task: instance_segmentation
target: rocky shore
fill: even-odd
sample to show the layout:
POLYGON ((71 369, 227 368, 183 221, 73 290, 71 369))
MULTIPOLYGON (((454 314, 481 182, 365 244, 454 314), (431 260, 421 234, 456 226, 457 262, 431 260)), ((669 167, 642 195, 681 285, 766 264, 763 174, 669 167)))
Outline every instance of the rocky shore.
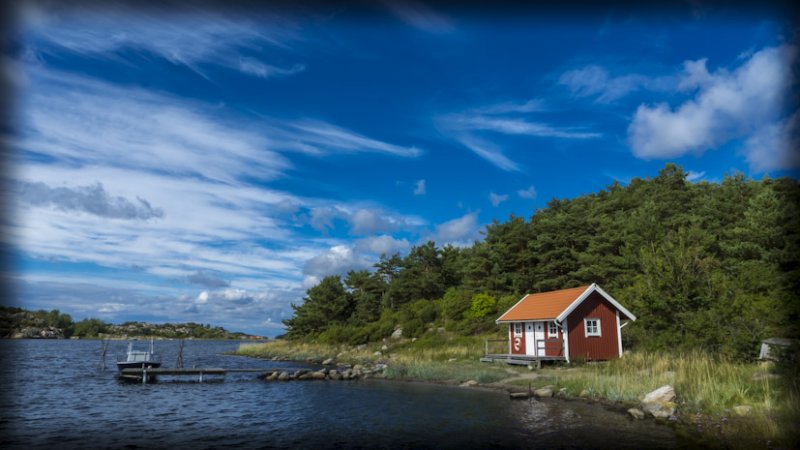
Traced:
POLYGON ((330 380, 341 381, 372 378, 385 378, 384 371, 388 365, 379 363, 374 365, 365 365, 357 364, 353 366, 346 364, 338 365, 333 368, 323 368, 318 370, 306 369, 301 369, 293 371, 273 371, 263 376, 263 380, 270 381, 311 380, 330 380))

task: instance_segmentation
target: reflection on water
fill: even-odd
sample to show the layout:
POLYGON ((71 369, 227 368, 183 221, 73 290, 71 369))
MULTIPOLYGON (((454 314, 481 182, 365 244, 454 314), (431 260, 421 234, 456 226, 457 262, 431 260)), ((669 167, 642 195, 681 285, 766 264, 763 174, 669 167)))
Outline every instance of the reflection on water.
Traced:
MULTIPOLYGON (((163 376, 156 384, 119 383, 113 360, 124 357, 126 342, 112 342, 106 369, 100 369, 100 343, 95 341, 25 341, 0 341, 0 374, 4 391, 0 403, 0 446, 5 449, 56 448, 299 448, 474 448, 479 447, 550 448, 671 448, 676 446, 673 430, 647 421, 634 422, 621 414, 582 402, 544 401, 510 401, 505 394, 489 390, 375 380, 340 382, 331 381, 261 382, 252 373, 230 374, 215 382, 177 381, 163 376)), ((187 341, 184 351, 184 366, 243 368, 299 367, 303 365, 221 355, 239 346, 236 342, 187 341)), ((166 368, 174 366, 178 344, 174 341, 156 341, 156 350, 166 368)))

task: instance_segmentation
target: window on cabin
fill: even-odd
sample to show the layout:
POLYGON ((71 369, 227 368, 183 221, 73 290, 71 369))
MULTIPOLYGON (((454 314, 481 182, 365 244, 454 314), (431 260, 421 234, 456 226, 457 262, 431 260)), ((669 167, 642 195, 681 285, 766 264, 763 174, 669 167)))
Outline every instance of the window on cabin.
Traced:
POLYGON ((523 330, 522 327, 522 323, 514 323, 514 335, 522 335, 523 330))
POLYGON ((553 337, 557 338, 558 336, 558 329, 556 324, 554 321, 550 321, 548 327, 548 337, 553 338, 553 337))
POLYGON ((600 319, 594 318, 584 318, 585 335, 586 337, 593 336, 601 336, 600 319))

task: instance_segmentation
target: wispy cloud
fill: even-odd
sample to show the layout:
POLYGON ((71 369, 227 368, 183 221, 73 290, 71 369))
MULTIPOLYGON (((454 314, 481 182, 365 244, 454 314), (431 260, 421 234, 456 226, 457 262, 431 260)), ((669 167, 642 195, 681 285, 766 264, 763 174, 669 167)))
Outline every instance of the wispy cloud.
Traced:
POLYGON ((413 193, 413 194, 418 196, 421 195, 425 195, 426 193, 426 181, 423 179, 416 181, 413 193))
POLYGON ((530 186, 529 188, 520 190, 517 191, 517 195, 521 198, 528 199, 535 199, 537 195, 537 194, 536 190, 534 186, 530 186))
POLYGON ((494 145, 488 142, 466 134, 457 134, 452 136, 459 142, 480 157, 488 161, 500 169, 507 171, 520 171, 521 169, 518 164, 511 160, 503 154, 501 150, 494 145))
POLYGON ((518 104, 508 102, 472 109, 467 112, 442 115, 436 118, 436 127, 445 135, 453 139, 502 170, 509 171, 521 171, 519 164, 512 160, 496 145, 490 140, 492 135, 519 136, 541 138, 572 139, 591 139, 601 137, 600 133, 587 131, 581 128, 556 127, 540 121, 533 121, 517 115, 521 113, 540 111, 541 104, 537 99, 518 104))
POLYGON ((705 60, 687 61, 680 87, 683 91, 696 92, 695 97, 674 109, 664 102, 654 106, 640 105, 628 129, 628 140, 634 154, 642 159, 673 158, 688 153, 701 154, 707 150, 715 148, 733 139, 747 139, 743 148, 753 169, 797 167, 799 160, 790 149, 792 119, 784 117, 786 92, 793 83, 790 67, 795 55, 794 47, 783 46, 759 50, 732 72, 720 69, 712 73, 708 72, 705 60))
POLYGON ((162 209, 153 207, 147 200, 137 197, 135 202, 120 196, 110 196, 101 183, 87 186, 67 187, 63 186, 52 187, 40 182, 31 182, 19 181, 15 186, 14 194, 19 201, 36 206, 52 206, 60 210, 82 212, 108 218, 145 220, 163 217, 164 213, 162 209))
POLYGON ((454 26, 449 18, 435 11, 430 7, 418 1, 412 0, 381 0, 387 9, 398 18, 410 25, 425 31, 436 33, 446 33, 454 30, 454 26))
POLYGON ((479 236, 479 226, 477 220, 478 212, 471 212, 462 216, 437 225, 433 234, 429 237, 422 240, 430 239, 434 240, 438 245, 444 245, 448 244, 456 246, 467 246, 472 244, 479 236))
POLYGON ((579 97, 593 97, 597 103, 612 103, 636 91, 644 89, 651 90, 666 90, 675 87, 675 78, 671 76, 654 77, 637 74, 628 74, 616 76, 612 76, 607 69, 597 65, 589 65, 584 67, 567 71, 562 74, 559 79, 559 84, 568 87, 573 95, 579 97))
POLYGON ((488 198, 489 196, 490 203, 495 207, 499 206, 502 203, 508 200, 509 196, 506 194, 495 194, 494 192, 490 192, 488 198))
POLYGON ((88 8, 57 8, 45 9, 33 2, 27 2, 22 10, 22 28, 25 41, 32 51, 56 54, 65 50, 79 54, 119 60, 125 57, 122 50, 134 50, 162 58, 174 64, 187 67, 205 76, 203 66, 220 66, 263 78, 290 75, 303 70, 303 64, 296 64, 287 68, 280 68, 244 55, 264 47, 270 47, 291 55, 290 48, 301 40, 298 26, 288 18, 275 15, 252 17, 207 10, 187 11, 177 14, 155 8, 126 8, 122 6, 92 9, 88 8))

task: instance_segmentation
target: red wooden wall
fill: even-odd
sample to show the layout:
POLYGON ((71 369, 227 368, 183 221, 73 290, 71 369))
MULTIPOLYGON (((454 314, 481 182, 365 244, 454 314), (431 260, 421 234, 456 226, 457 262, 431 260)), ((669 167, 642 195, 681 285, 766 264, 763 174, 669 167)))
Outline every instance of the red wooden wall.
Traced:
POLYGON ((605 360, 619 357, 617 332, 616 309, 596 291, 589 296, 567 317, 569 348, 569 356, 571 360, 582 358, 589 360, 605 360), (601 337, 592 336, 586 337, 583 318, 600 318, 601 337))

